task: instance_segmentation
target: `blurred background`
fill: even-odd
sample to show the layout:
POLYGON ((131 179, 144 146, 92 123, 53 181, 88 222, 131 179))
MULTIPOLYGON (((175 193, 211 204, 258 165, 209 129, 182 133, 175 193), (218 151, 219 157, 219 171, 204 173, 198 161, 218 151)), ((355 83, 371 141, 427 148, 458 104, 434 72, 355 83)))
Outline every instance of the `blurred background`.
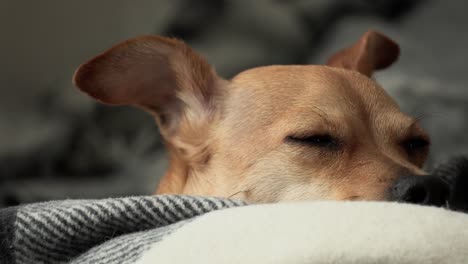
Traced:
POLYGON ((0 0, 0 159, 0 207, 21 203, 66 198, 98 198, 152 193, 166 166, 166 156, 156 127, 149 115, 127 107, 108 107, 97 104, 73 88, 71 78, 74 70, 81 63, 119 41, 142 34, 157 34, 177 37, 186 41, 215 67, 221 76, 228 78, 245 69, 256 66, 274 64, 321 64, 335 51, 349 44, 370 28, 380 30, 401 44, 402 58, 390 69, 377 74, 376 78, 399 103, 404 111, 415 116, 424 116, 423 123, 433 137, 433 152, 428 163, 429 167, 454 155, 468 152, 467 122, 468 106, 468 76, 466 64, 468 57, 467 2, 463 0, 257 0, 128 0, 74 1, 52 0, 31 1, 21 0, 0 0))

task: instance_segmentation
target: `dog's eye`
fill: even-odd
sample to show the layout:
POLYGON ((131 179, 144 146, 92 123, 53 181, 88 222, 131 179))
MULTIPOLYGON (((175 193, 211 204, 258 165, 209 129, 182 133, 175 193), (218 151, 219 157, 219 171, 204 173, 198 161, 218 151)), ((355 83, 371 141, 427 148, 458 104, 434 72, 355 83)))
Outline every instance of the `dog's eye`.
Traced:
POLYGON ((307 137, 297 136, 288 136, 286 139, 288 142, 308 145, 316 147, 327 148, 335 147, 339 146, 337 140, 330 135, 328 134, 320 134, 322 135, 305 136, 307 137))
POLYGON ((418 152, 419 151, 425 150, 430 144, 428 140, 424 138, 420 137, 416 137, 405 140, 403 143, 403 146, 409 155, 414 154, 418 152))

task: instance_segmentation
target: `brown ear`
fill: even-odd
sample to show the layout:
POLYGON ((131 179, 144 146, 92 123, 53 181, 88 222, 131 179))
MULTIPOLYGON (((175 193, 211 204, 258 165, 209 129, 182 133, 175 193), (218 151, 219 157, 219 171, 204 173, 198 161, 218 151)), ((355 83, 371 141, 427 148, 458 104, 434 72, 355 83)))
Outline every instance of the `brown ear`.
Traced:
POLYGON ((80 66, 75 73, 73 79, 75 84, 78 88, 101 102, 116 105, 132 105, 146 109, 155 115, 163 133, 172 133, 177 127, 178 123, 183 116, 186 108, 190 108, 190 115, 202 115, 201 111, 204 111, 211 106, 216 83, 218 78, 209 64, 189 47, 182 42, 175 39, 156 36, 142 36, 122 42, 80 66))
POLYGON ((399 46, 394 41, 380 33, 372 30, 370 30, 363 35, 353 46, 344 49, 335 54, 328 60, 327 65, 358 71, 359 72, 370 77, 374 71, 386 68, 396 61, 399 55, 399 46))

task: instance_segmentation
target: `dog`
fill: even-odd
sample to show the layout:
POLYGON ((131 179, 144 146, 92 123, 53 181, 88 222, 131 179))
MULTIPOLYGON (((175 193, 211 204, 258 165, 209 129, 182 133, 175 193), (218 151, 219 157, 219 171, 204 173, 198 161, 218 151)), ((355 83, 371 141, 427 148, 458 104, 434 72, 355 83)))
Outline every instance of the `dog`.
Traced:
POLYGON ((397 104, 372 78, 372 72, 389 67, 399 57, 399 46, 388 37, 372 29, 361 36, 357 42, 333 55, 325 65, 278 65, 259 67, 243 71, 230 80, 222 79, 204 59, 180 40, 158 36, 143 36, 127 40, 114 46, 80 66, 74 74, 74 84, 82 91, 103 103, 113 105, 131 105, 142 109, 153 115, 166 144, 170 160, 169 168, 157 188, 156 194, 188 194, 235 198, 257 203, 266 203, 305 200, 387 200, 439 206, 444 204, 449 193, 440 179, 429 175, 422 169, 429 152, 430 139, 417 120, 401 112, 397 104))

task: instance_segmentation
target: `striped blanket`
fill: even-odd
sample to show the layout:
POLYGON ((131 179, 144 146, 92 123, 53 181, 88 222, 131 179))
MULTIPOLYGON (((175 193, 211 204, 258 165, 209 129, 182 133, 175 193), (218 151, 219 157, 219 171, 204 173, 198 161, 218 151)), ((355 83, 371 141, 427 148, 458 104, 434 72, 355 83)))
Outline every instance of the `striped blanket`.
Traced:
POLYGON ((151 245, 164 239, 164 237, 192 220, 197 216, 216 210, 244 205, 244 203, 238 201, 204 197, 167 195, 165 196, 149 196, 96 200, 73 200, 55 201, 14 207, 0 210, 0 263, 4 264, 77 263, 83 264, 114 263, 134 263, 151 245))

